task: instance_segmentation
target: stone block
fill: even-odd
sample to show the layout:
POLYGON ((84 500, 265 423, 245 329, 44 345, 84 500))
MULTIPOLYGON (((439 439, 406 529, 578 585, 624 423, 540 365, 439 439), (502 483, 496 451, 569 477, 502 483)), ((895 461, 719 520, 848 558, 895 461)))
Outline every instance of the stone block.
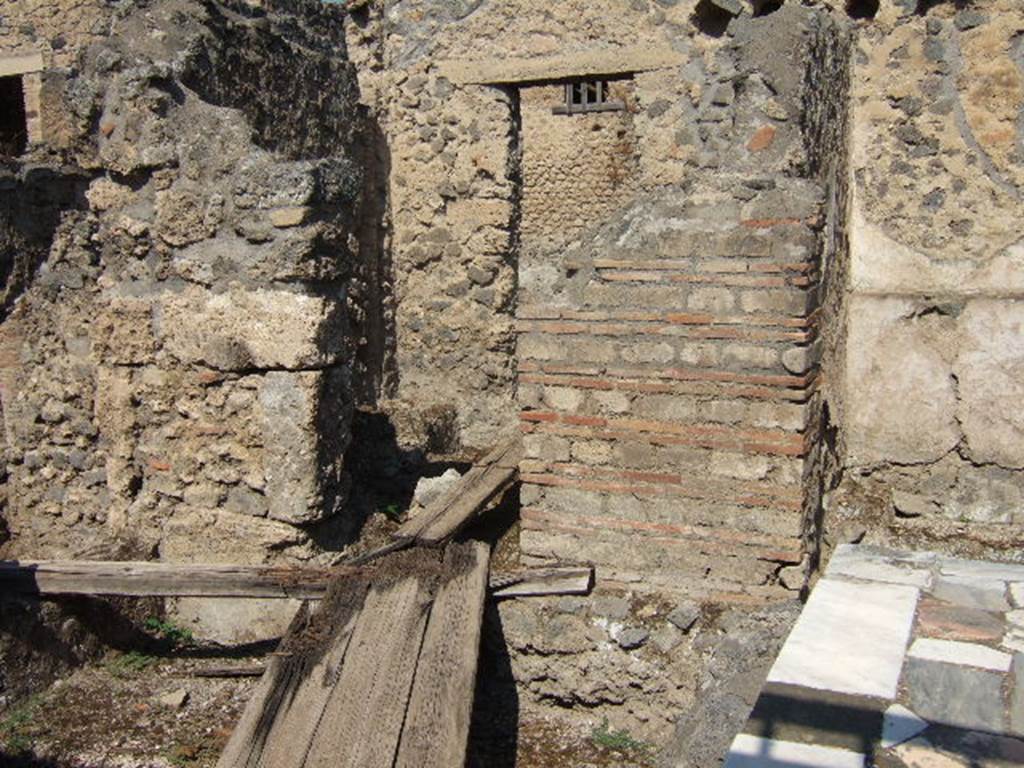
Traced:
POLYGON ((677 605, 667 616, 667 621, 679 630, 687 633, 700 617, 701 613, 701 609, 698 603, 691 601, 686 601, 677 605))
POLYGON ((917 714, 930 722, 971 729, 1002 733, 1006 728, 1003 694, 1004 673, 939 661, 910 657, 907 661, 904 677, 904 683, 909 692, 910 705, 917 714))
POLYGON ((333 420, 330 410, 333 402, 345 400, 344 383, 336 371, 294 373, 283 371, 271 371, 262 378, 258 394, 259 418, 264 443, 263 462, 269 518, 295 524, 309 523, 333 514, 341 500, 337 498, 342 477, 339 473, 344 446, 335 444, 330 436, 345 432, 341 415, 336 424, 330 424, 330 432, 324 428, 333 420))
POLYGON ((567 387, 545 387, 543 396, 546 404, 553 409, 570 413, 576 413, 580 408, 584 399, 584 392, 578 389, 567 387))
POLYGON ((650 636, 649 631, 643 628, 635 627, 624 629, 616 634, 615 640, 620 647, 625 650, 631 650, 639 648, 646 643, 650 636))
POLYGON ((107 303, 94 322, 92 336, 94 356, 103 364, 137 365, 151 362, 159 345, 154 334, 153 321, 153 302, 148 299, 114 297, 107 303))
POLYGON ((603 410, 616 414, 620 414, 629 412, 631 404, 630 398, 626 393, 615 391, 599 391, 593 393, 592 398, 603 410))
POLYGON ((701 287, 693 290, 687 303, 687 308, 694 311, 703 311, 721 314, 726 314, 734 308, 736 301, 734 293, 727 288, 711 287, 701 287))
POLYGON ((863 754, 836 748, 763 738, 746 734, 739 734, 733 741, 725 758, 724 768, 793 768, 797 766, 814 766, 818 768, 864 768, 865 759, 863 754))
POLYGON ((795 375, 801 375, 805 373, 813 367, 816 361, 813 352, 816 350, 811 346, 795 346, 784 351, 781 356, 781 362, 788 372, 795 375))
POLYGON ((932 584, 932 576, 929 568, 931 560, 916 563, 903 561, 896 554, 866 546, 842 544, 834 552, 828 564, 826 573, 830 577, 848 577, 863 580, 914 586, 926 589, 932 584))
POLYGON ((733 478, 747 480, 760 480, 766 477, 771 467, 771 463, 767 457, 721 451, 715 451, 711 454, 709 467, 712 474, 733 478))
POLYGON ((937 578, 932 590, 932 595, 939 599, 969 608, 999 612, 1008 610, 1010 606, 1006 597, 1006 585, 1003 581, 985 578, 973 578, 969 576, 951 575, 942 574, 937 578))
POLYGON ((277 228, 286 228, 298 226, 304 223, 310 214, 310 208, 302 206, 276 209, 270 212, 269 218, 272 225, 277 228))
POLYGON ((612 453, 611 443, 599 441, 577 441, 572 444, 571 451, 571 457, 575 460, 587 464, 601 465, 610 463, 612 453))
POLYGON ((884 461, 921 462, 938 460, 959 442, 960 434, 956 419, 957 399, 950 368, 943 351, 934 347, 934 339, 922 325, 906 319, 915 313, 915 305, 908 299, 855 296, 851 301, 847 355, 847 379, 857 385, 847 387, 847 441, 851 461, 858 464, 884 461))
POLYGON ((639 342, 623 347, 621 355, 626 362, 635 363, 669 363, 675 358, 675 351, 671 345, 665 342, 639 342))
POLYGON ((630 601, 624 597, 606 595, 595 598, 591 610, 594 615, 603 617, 617 621, 622 621, 628 617, 630 610, 630 601))
POLYGON ((874 583, 856 584, 826 578, 817 583, 801 615, 769 673, 769 681, 840 693, 895 699, 906 646, 911 631, 919 590, 910 586, 874 583))
POLYGON ((527 434, 523 436, 524 453, 527 458, 549 461, 568 461, 570 457, 570 441, 564 438, 552 435, 536 434, 527 434))
POLYGON ((911 646, 907 656, 911 658, 955 664, 998 672, 1008 672, 1011 662, 1011 656, 980 644, 931 638, 917 638, 911 646))
POLYGON ((1018 736, 1024 736, 1024 653, 1016 653, 1013 658, 1011 683, 1010 702, 1008 715, 1009 719, 1009 729, 1012 734, 1018 736))
POLYGON ((962 338, 958 346, 960 353, 953 367, 958 383, 957 416, 962 426, 971 458, 978 463, 991 463, 1010 468, 1024 468, 1024 411, 1017 406, 1024 398, 1024 381, 1019 373, 1024 366, 1024 351, 1019 343, 1024 325, 1024 302, 1016 301, 978 299, 967 303, 959 319, 962 338))
POLYGON ((740 308, 747 313, 778 313, 793 316, 800 316, 806 314, 808 303, 808 297, 803 292, 791 290, 771 289, 762 289, 757 291, 746 291, 740 294, 739 299, 740 308))
POLYGON ((1004 632, 1004 623, 999 614, 958 605, 929 598, 921 601, 918 613, 918 634, 924 637, 968 642, 997 643, 1002 639, 1004 632))
POLYGON ((909 709, 899 704, 893 704, 884 712, 882 729, 881 748, 887 749, 903 743, 915 737, 928 727, 928 723, 909 709))
POLYGON ((199 289, 187 289, 179 294, 163 294, 159 302, 158 335, 168 351, 183 362, 204 365, 218 370, 233 371, 282 368, 291 370, 323 367, 335 363, 342 357, 345 341, 344 305, 340 301, 279 290, 253 290, 235 289, 218 295, 199 289))
POLYGON ((728 344, 723 351, 723 359, 726 364, 747 368, 770 369, 777 367, 779 363, 779 352, 774 348, 737 344, 728 344))

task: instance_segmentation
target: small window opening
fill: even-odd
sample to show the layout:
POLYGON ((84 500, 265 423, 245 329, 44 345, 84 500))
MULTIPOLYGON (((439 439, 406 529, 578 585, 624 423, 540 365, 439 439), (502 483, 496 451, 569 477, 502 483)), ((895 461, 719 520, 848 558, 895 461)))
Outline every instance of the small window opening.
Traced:
POLYGON ((612 99, 608 80, 589 80, 565 84, 565 97, 564 104, 553 109, 554 114, 572 114, 592 112, 625 110, 624 102, 612 99))
POLYGON ((781 9, 784 4, 784 0, 755 0, 754 5, 754 9, 753 16, 758 17, 769 15, 781 9))
POLYGON ((857 19, 874 19, 878 12, 880 7, 880 0, 847 0, 846 7, 847 14, 852 18, 857 19))
POLYGON ((20 76, 0 77, 0 156, 19 156, 26 151, 28 142, 27 121, 22 80, 20 76))
POLYGON ((695 8, 691 18, 693 23, 702 33, 715 38, 723 36, 734 16, 739 13, 737 9, 736 14, 724 9, 711 0, 700 0, 695 8))

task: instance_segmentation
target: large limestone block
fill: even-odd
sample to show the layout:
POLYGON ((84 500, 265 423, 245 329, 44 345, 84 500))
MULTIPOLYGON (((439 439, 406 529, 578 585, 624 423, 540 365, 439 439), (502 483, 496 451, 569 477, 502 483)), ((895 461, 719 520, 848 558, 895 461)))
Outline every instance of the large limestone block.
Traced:
POLYGON ((264 445, 263 458, 269 518, 295 524, 309 523, 334 513, 344 498, 342 462, 348 428, 347 390, 344 374, 336 370, 321 372, 270 372, 263 377, 258 398, 264 445))
POLYGON ((960 317, 962 338, 959 355, 954 366, 960 398, 957 414, 965 434, 971 458, 978 463, 993 463, 1010 468, 1024 468, 1024 411, 1020 407, 1024 399, 1024 301, 990 299, 970 301, 960 317))
POLYGON ((253 290, 235 289, 219 295, 199 289, 187 289, 181 293, 166 295, 161 301, 159 331, 166 349, 183 361, 229 371, 260 369, 290 369, 321 368, 337 361, 344 345, 344 304, 337 300, 300 294, 282 290, 253 290))
POLYGON ((956 394, 950 368, 936 342, 936 334, 915 316, 916 305, 912 300, 895 297, 857 296, 851 299, 849 333, 847 344, 847 374, 846 387, 849 453, 853 464, 868 464, 888 461, 901 462, 936 461, 958 443, 960 434, 956 422, 956 394))
MULTIPOLYGON (((300 545, 305 537, 298 529, 283 523, 228 512, 194 508, 185 508, 174 514, 165 526, 160 545, 161 559, 167 562, 215 564, 266 563, 270 552, 292 545, 300 545)), ((174 621, 189 628, 201 639, 226 644, 235 644, 260 641, 281 636, 297 608, 297 601, 276 599, 202 598, 180 598, 169 602, 168 606, 174 621)))

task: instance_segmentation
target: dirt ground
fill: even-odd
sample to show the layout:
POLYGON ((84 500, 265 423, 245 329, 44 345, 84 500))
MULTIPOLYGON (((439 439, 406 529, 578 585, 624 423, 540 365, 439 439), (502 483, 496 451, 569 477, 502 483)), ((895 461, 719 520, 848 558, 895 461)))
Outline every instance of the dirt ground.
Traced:
MULTIPOLYGON (((162 658, 135 653, 111 653, 99 663, 82 668, 39 694, 0 710, 0 768, 212 768, 256 683, 256 678, 198 678, 195 671, 214 666, 249 666, 262 663, 261 656, 228 660, 189 657, 188 650, 162 658)), ((610 768, 614 766, 653 767, 654 748, 599 724, 588 731, 564 724, 552 716, 526 712, 518 718, 518 727, 504 730, 510 740, 493 731, 475 731, 471 737, 469 765, 479 768, 610 768)))

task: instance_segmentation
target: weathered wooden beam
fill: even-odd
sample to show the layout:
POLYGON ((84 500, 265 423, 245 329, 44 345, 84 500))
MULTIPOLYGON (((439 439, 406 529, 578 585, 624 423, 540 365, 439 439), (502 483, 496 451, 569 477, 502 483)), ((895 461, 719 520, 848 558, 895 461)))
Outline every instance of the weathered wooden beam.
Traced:
POLYGON ((150 562, 64 561, 0 561, 0 594, 49 595, 162 596, 284 598, 308 599, 322 597, 328 582, 332 577, 358 572, 350 568, 329 568, 180 564, 150 562))
POLYGON ((418 661, 394 768, 448 768, 465 765, 488 579, 489 546, 481 541, 465 545, 454 545, 445 552, 444 582, 433 604, 418 661))
POLYGON ((254 665, 230 666, 211 666, 198 668, 192 671, 193 677, 212 678, 255 677, 261 677, 266 670, 266 666, 262 664, 252 664, 254 665))
MULTIPOLYGON (((364 569, 349 567, 324 568, 217 565, 190 565, 145 562, 61 561, 0 561, 0 594, 46 596, 81 595, 155 597, 217 597, 321 599, 331 577, 362 574, 364 569)), ((509 573, 497 573, 490 576, 489 589, 493 597, 517 597, 562 594, 587 594, 593 583, 593 567, 525 569, 509 573)))
POLYGON ((528 569, 507 574, 492 574, 490 578, 491 596, 495 598, 507 598, 552 595, 583 595, 589 593, 593 586, 594 570, 591 566, 578 568, 562 568, 528 569))

